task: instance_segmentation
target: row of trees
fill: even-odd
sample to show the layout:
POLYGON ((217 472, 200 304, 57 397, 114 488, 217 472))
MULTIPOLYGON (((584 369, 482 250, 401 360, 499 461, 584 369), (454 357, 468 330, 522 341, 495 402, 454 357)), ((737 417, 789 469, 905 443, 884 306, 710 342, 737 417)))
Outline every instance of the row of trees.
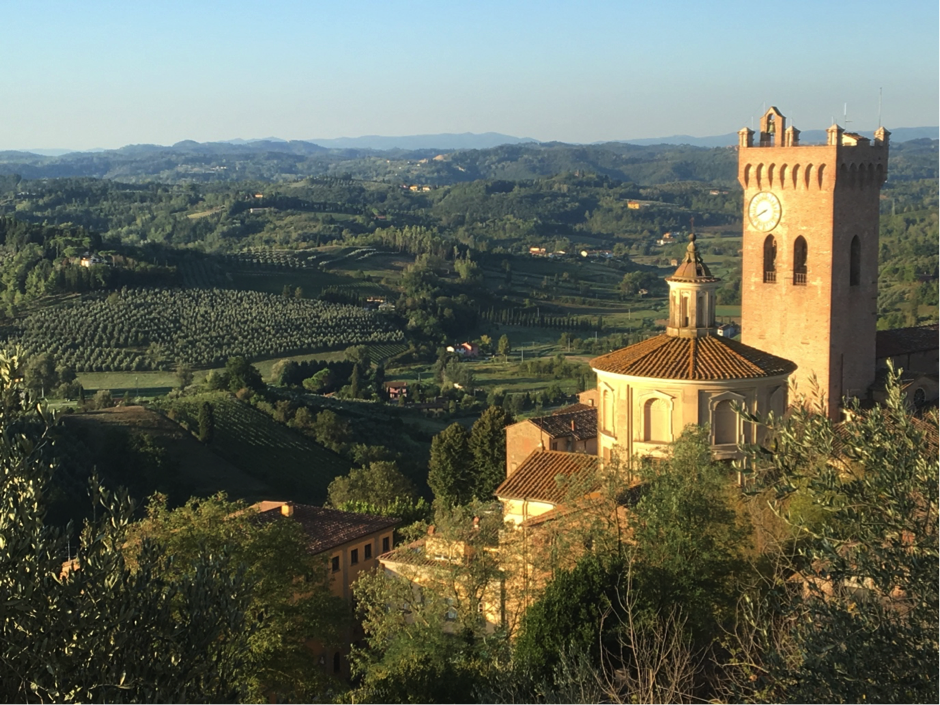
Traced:
POLYGON ((26 317, 16 338, 29 352, 50 351, 77 369, 92 371, 167 369, 183 361, 197 366, 212 366, 236 355, 255 357, 312 349, 373 342, 400 342, 404 335, 386 317, 362 309, 306 299, 289 299, 261 292, 218 289, 122 289, 107 296, 91 296, 75 305, 42 309, 26 317))

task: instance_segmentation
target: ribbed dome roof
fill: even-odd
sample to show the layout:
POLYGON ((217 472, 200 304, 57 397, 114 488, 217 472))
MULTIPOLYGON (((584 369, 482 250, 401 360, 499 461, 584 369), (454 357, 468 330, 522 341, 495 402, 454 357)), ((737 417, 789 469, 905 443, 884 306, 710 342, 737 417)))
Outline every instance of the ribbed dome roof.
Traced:
POLYGON ((590 361, 590 366, 596 370, 624 375, 662 379, 699 380, 753 379, 792 373, 797 367, 795 363, 721 336, 679 337, 663 334, 596 358, 590 361))
POLYGON ((713 276, 697 251, 695 243, 696 237, 694 233, 689 234, 689 244, 687 247, 685 258, 671 277, 667 278, 667 281, 686 281, 709 282, 719 281, 719 279, 713 276))

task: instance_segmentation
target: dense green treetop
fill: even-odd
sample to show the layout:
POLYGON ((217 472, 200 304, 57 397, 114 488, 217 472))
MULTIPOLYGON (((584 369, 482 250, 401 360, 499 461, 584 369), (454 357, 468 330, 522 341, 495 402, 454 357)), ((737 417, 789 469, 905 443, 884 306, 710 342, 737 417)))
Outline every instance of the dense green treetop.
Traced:
POLYGON ((469 443, 469 435, 464 427, 458 423, 454 423, 435 436, 432 442, 428 479, 428 483, 436 499, 446 505, 463 504, 470 500, 472 494, 470 473, 471 457, 469 443))

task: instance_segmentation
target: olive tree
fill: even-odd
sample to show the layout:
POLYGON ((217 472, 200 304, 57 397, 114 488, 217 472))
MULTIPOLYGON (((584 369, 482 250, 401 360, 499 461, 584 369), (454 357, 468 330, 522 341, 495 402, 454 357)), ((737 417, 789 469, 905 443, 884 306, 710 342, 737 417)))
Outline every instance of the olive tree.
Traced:
POLYGON ((225 550, 200 556, 189 573, 174 582, 162 578, 156 568, 168 558, 160 543, 147 539, 140 543, 135 567, 128 565, 123 550, 134 507, 124 494, 112 494, 93 481, 90 488, 95 517, 86 523, 77 544, 70 540, 71 526, 63 531, 45 521, 55 456, 51 441, 55 419, 22 387, 22 359, 15 353, 0 353, 0 699, 8 702, 153 701, 236 700, 244 694, 238 680, 253 629, 244 619, 248 596, 242 572, 234 568, 225 550))

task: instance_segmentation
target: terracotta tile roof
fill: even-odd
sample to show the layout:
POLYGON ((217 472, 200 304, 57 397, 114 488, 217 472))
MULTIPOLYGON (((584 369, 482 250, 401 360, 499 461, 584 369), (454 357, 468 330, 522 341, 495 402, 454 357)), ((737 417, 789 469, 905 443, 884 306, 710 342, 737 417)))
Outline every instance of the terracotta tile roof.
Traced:
POLYGON ((938 324, 876 331, 876 358, 894 357, 911 353, 938 349, 938 324))
MULTIPOLYGON (((308 548, 312 554, 318 554, 379 531, 390 529, 401 523, 395 518, 348 512, 309 505, 287 503, 293 506, 292 518, 300 523, 309 537, 308 548)), ((272 521, 284 516, 279 506, 259 513, 258 517, 259 521, 272 521)))
POLYGON ((593 369, 617 374, 662 379, 699 380, 749 379, 792 373, 797 368, 794 363, 746 345, 738 341, 720 336, 708 336, 697 338, 684 338, 663 334, 591 360, 590 364, 593 369))
POLYGON ((590 405, 579 402, 559 409, 552 412, 552 415, 557 415, 571 413, 577 411, 583 411, 596 408, 590 405))
POLYGON ((522 463, 493 493, 500 499, 525 499, 555 504, 562 502, 568 493, 564 483, 560 481, 573 476, 591 473, 597 468, 598 460, 596 456, 579 453, 570 453, 558 451, 534 451, 522 463))
POLYGON ((399 563, 418 566, 440 566, 442 562, 427 556, 425 549, 426 539, 420 539, 411 543, 397 547, 390 551, 382 554, 377 557, 380 562, 399 563))
POLYGON ((585 409, 568 412, 557 412, 552 415, 527 419, 553 438, 559 438, 572 437, 576 440, 583 440, 597 437, 597 408, 585 407, 585 409))

